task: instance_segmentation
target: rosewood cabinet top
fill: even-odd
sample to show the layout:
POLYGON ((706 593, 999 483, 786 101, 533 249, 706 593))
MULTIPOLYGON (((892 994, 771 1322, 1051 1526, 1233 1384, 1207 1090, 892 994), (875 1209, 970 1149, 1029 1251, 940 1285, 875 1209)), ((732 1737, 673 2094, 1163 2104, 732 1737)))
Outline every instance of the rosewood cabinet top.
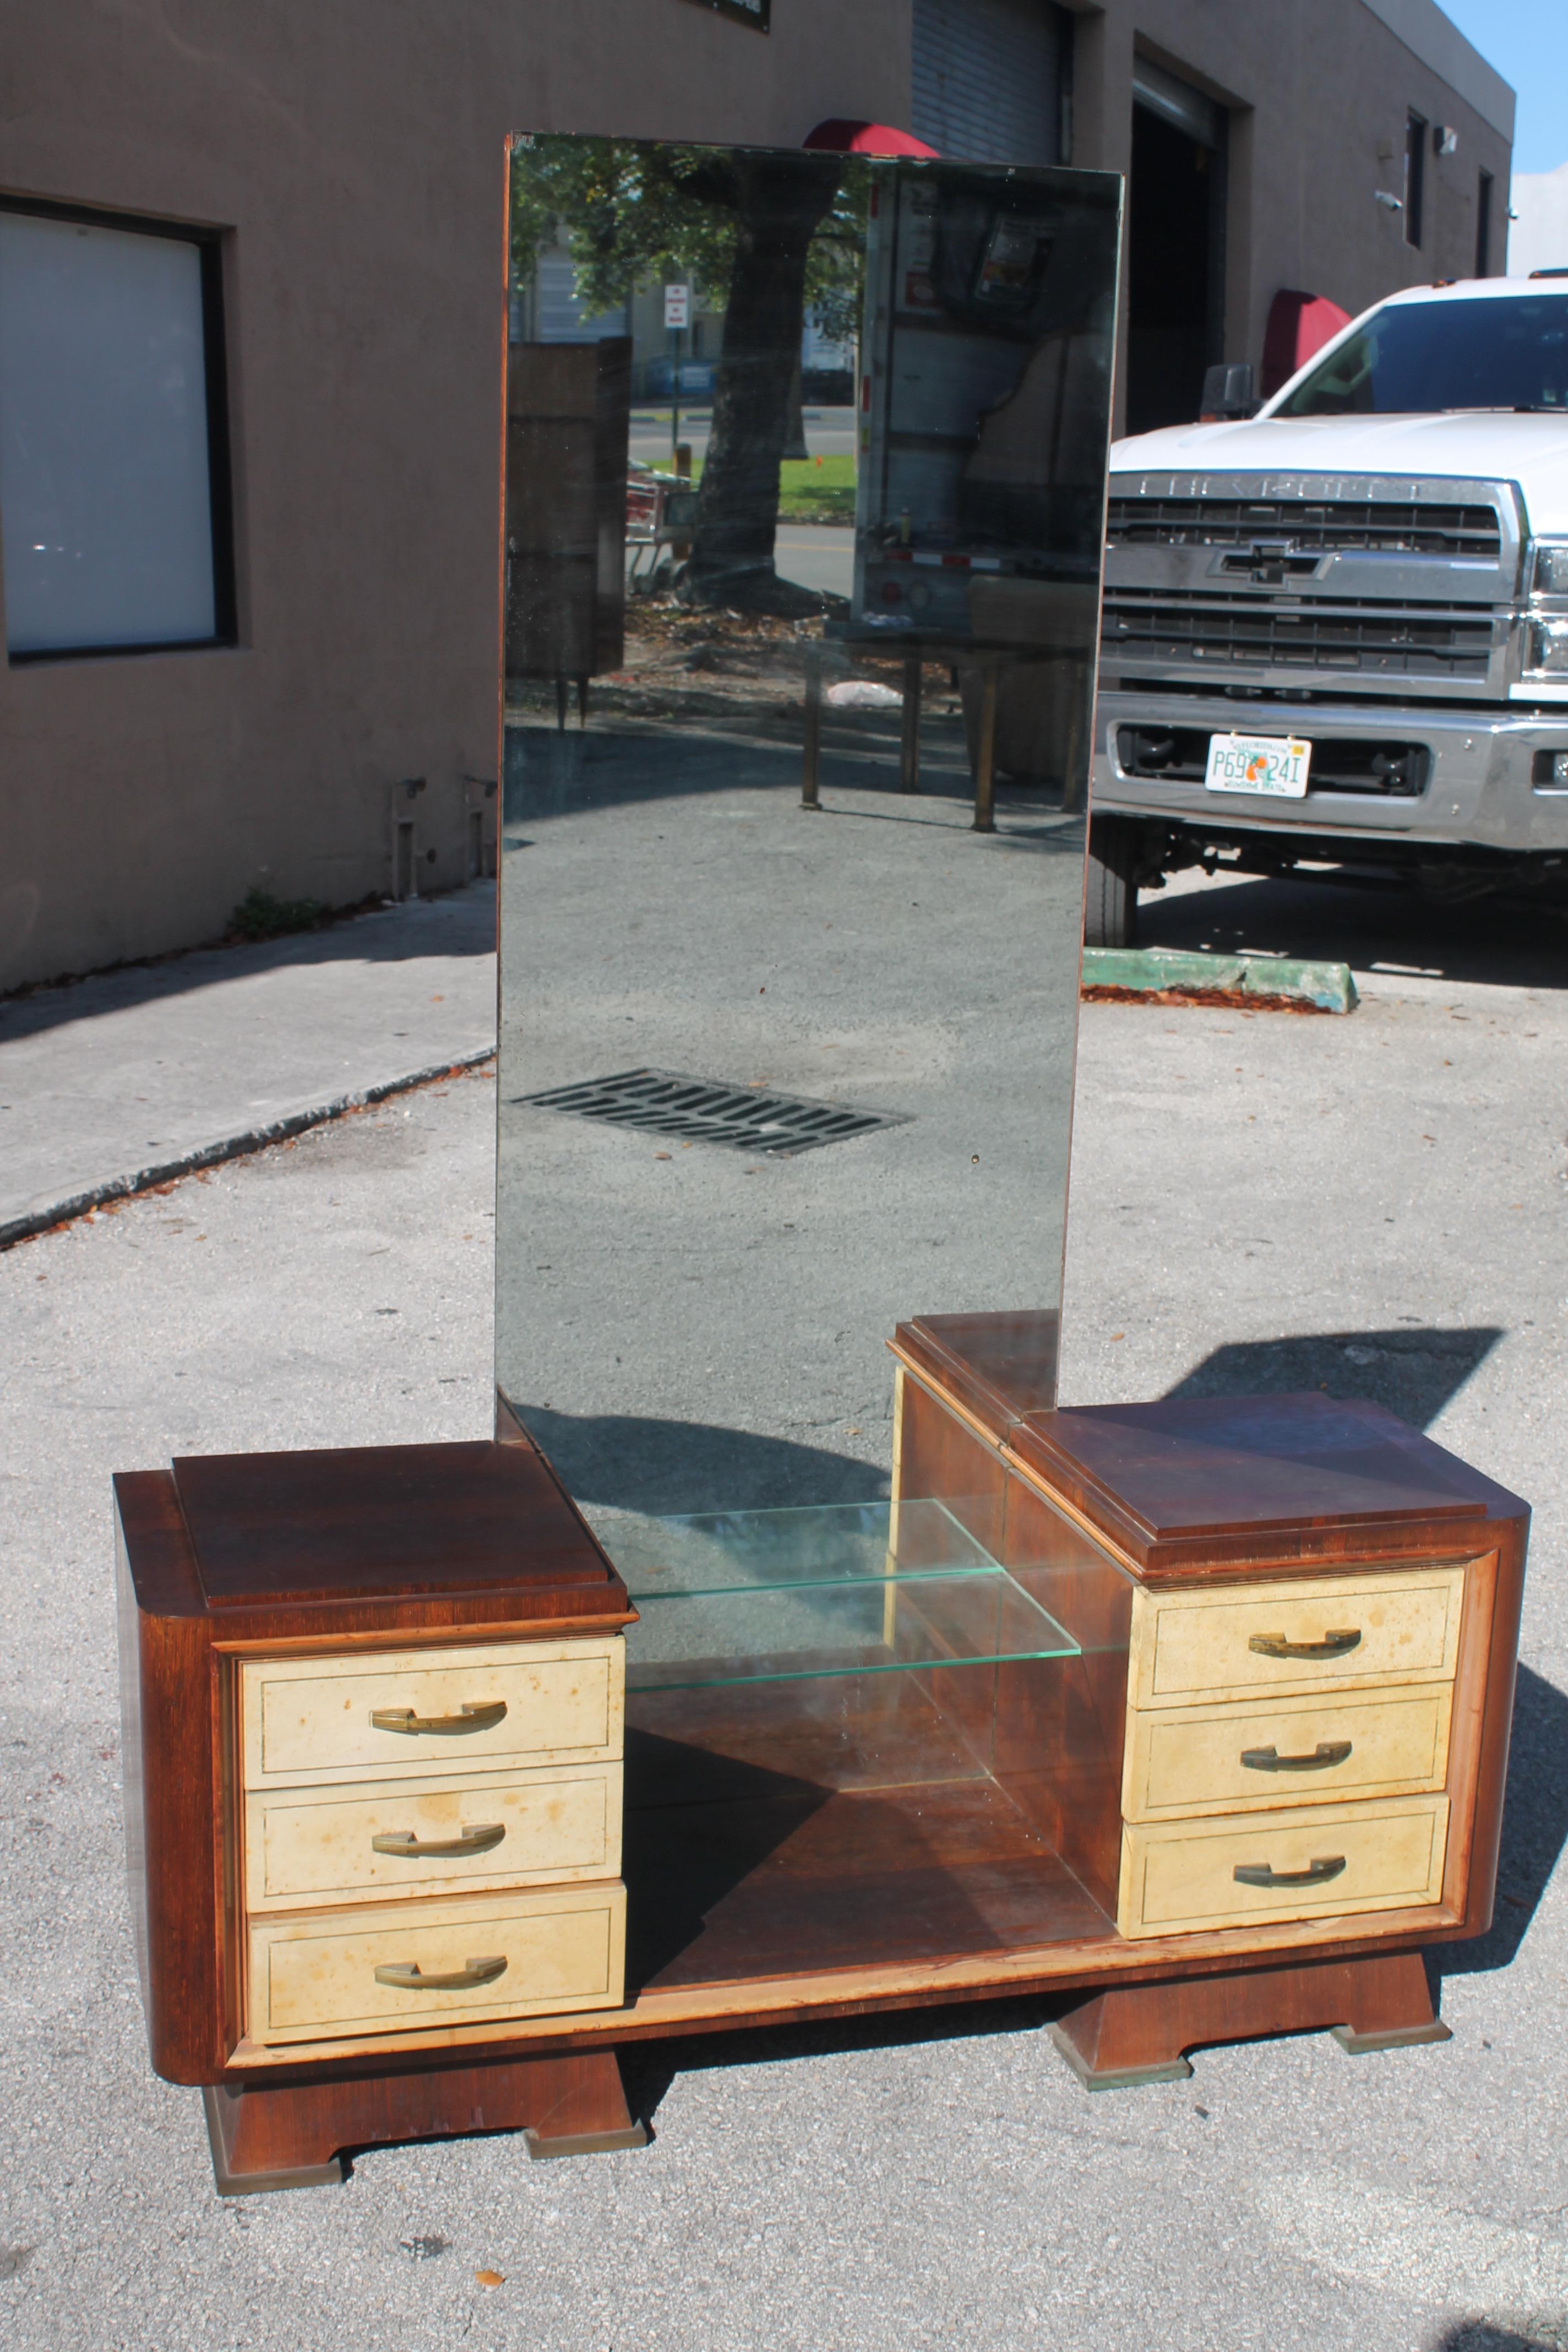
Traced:
POLYGON ((479 1602, 477 1623, 506 1616, 623 1622, 630 1612, 623 1582, 543 1459, 530 1444, 488 1442, 180 1458, 166 1474, 123 1474, 115 1483, 139 1605, 152 1614, 209 1615, 240 1633, 263 1618, 313 1618, 321 1632, 367 1631, 392 1608, 413 1622, 445 1621, 459 1598, 479 1602))
POLYGON ((1528 1506, 1380 1406, 1310 1392, 1289 1395, 1168 1399, 1146 1403, 1054 1409, 1037 1401, 1047 1374, 1054 1381, 1058 1318, 1045 1315, 929 1318, 899 1327, 895 1348, 913 1369, 972 1415, 1024 1471, 1066 1499, 1152 1583, 1213 1571, 1267 1570, 1478 1549, 1507 1532, 1522 1540, 1528 1506))

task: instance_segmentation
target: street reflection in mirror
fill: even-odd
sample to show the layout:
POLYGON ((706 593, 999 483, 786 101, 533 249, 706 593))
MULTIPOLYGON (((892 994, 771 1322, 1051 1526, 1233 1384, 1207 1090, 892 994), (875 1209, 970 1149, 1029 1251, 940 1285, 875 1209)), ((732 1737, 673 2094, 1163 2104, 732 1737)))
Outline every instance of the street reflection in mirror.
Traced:
POLYGON ((543 136, 513 141, 507 396, 497 1382, 585 1506, 643 1511, 839 1502, 886 1491, 892 1328, 910 1315, 1060 1307, 1117 246, 1118 184, 1097 174, 543 136))

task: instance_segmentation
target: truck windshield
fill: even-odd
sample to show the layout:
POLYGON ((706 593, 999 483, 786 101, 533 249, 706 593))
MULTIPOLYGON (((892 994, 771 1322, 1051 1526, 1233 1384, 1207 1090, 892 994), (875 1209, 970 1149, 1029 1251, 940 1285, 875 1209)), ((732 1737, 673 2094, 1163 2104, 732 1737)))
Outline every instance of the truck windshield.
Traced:
POLYGON ((1380 311, 1320 365, 1275 413, 1291 416, 1357 414, 1434 414, 1461 410, 1541 410, 1568 414, 1568 295, 1521 296, 1393 305, 1380 311))

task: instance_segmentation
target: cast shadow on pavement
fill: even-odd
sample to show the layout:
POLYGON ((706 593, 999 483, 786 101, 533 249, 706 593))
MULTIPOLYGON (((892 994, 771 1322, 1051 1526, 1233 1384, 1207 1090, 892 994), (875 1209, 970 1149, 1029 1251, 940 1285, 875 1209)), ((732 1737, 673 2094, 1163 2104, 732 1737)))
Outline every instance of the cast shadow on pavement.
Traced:
POLYGON ((1548 2352, 1563 2342, 1559 2333, 1523 2336, 1507 2326, 1496 2325, 1483 2318, 1468 2318, 1448 2328, 1430 2345, 1430 2352, 1548 2352))
MULTIPOLYGON (((637 2118, 651 2124, 663 2099, 680 2075, 856 2054, 895 2048, 954 2042, 1014 2033, 1038 2035, 1080 1996, 1004 1996, 971 2002, 763 2027, 621 2045, 618 2053, 628 2104, 637 2118)), ((1061 2063, 1049 2050, 1039 2051, 1040 2063, 1051 2067, 1061 2063)))
POLYGON ((1408 1324, 1382 1329, 1283 1336, 1276 1339, 1226 1344, 1214 1351, 1167 1393, 1173 1399, 1289 1393, 1324 1389, 1337 1400, 1371 1402, 1382 1405, 1417 1428, 1427 1429, 1506 1334, 1499 1326, 1439 1330, 1413 1320, 1408 1324))
POLYGON ((435 898, 392 904, 270 941, 202 947, 44 986, 0 1001, 0 1045, 42 1034, 58 1025, 165 1001, 196 991, 292 968, 342 964, 389 964, 417 959, 491 956, 496 950, 495 886, 482 881, 435 898))
POLYGON ((1517 1955, 1568 1838, 1568 1697, 1522 1662, 1518 1667, 1509 1766, 1505 1795, 1493 1925, 1484 1936, 1461 1943, 1434 1946, 1426 1955, 1428 1965, 1439 1978, 1498 1971, 1510 1966, 1517 1955))
POLYGON ((1536 986, 1558 992, 1568 982, 1566 911, 1527 899, 1485 898, 1460 905, 1441 905, 1398 883, 1373 885, 1286 877, 1226 877, 1140 898, 1138 944, 1147 948, 1276 953, 1296 958, 1343 960, 1361 971, 1421 975, 1431 979, 1536 986))
POLYGON ((574 1416, 508 1399, 579 1505, 662 1515, 721 1510, 745 1510, 883 1500, 889 1491, 889 1473, 879 1465, 826 1449, 722 1426, 631 1415, 574 1416))

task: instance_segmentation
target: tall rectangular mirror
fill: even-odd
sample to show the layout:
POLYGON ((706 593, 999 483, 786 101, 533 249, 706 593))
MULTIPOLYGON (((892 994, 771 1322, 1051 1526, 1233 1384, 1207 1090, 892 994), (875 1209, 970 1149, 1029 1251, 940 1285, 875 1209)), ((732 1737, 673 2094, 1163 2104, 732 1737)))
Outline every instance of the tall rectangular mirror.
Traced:
POLYGON ((1107 175, 546 135, 511 142, 496 1357, 499 1391, 605 1533, 629 1515, 856 1505, 889 1492, 893 1327, 911 1316, 1013 1316, 1037 1402, 1053 1402, 1068 1180, 1121 186, 1107 175))

